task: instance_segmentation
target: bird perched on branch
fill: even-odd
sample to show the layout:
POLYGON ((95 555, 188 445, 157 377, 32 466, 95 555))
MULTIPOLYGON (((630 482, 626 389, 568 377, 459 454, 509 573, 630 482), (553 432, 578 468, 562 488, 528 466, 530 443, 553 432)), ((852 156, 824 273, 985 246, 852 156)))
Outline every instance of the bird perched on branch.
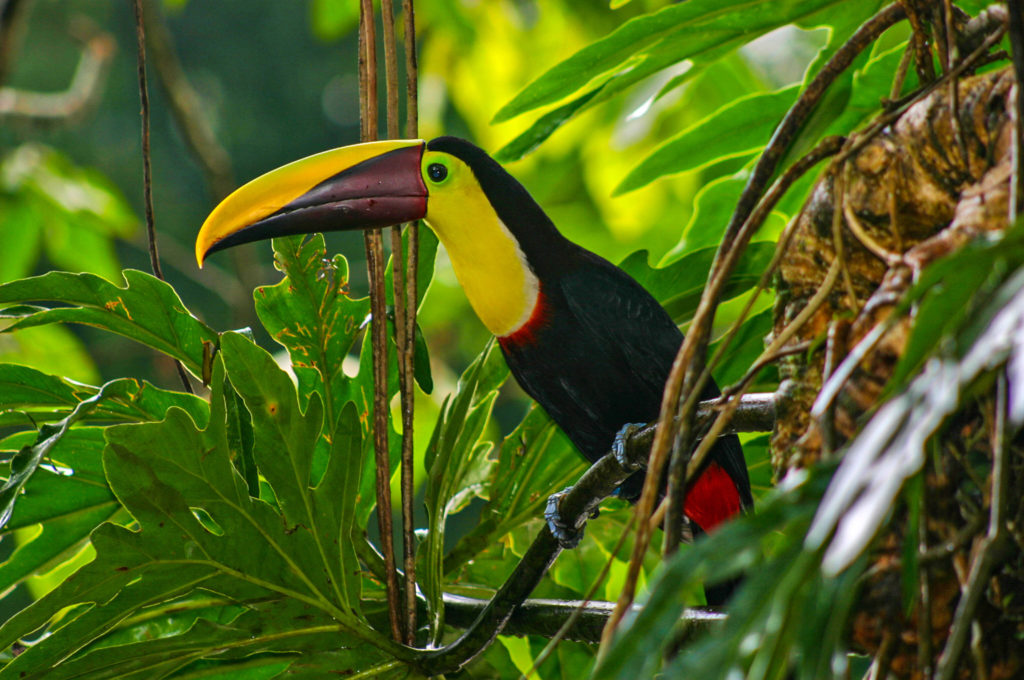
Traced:
MULTIPOLYGON (((331 150, 292 163, 253 180, 225 199, 208 217, 197 238, 196 253, 200 267, 208 254, 239 244, 283 235, 383 227, 423 218, 449 253, 455 273, 478 317, 497 338, 510 369, 522 388, 544 408, 586 458, 593 462, 608 453, 624 425, 657 420, 663 389, 683 336, 668 314, 641 285, 618 267, 564 238, 522 185, 479 148, 459 138, 443 137, 427 142, 418 140, 370 142, 331 150)), ((687 494, 684 511, 705 533, 752 504, 748 474, 738 438, 729 434, 715 443, 708 465, 687 494)), ((566 548, 576 544, 579 534, 561 523, 555 511, 547 517, 553 532, 566 548)), ((620 487, 620 495, 631 502, 639 498, 644 472, 637 472, 620 487)), ((720 604, 729 588, 707 590, 709 604, 720 604)), ((712 381, 701 396, 706 399, 720 394, 712 381)))

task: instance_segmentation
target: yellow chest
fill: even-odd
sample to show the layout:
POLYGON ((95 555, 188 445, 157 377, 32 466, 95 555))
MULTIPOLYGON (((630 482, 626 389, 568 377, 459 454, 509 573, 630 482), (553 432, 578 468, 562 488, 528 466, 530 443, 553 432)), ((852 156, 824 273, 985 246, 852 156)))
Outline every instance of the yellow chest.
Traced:
POLYGON ((456 275, 475 313, 493 334, 500 337, 515 331, 529 319, 537 300, 539 283, 512 234, 479 192, 467 192, 450 200, 435 200, 431 197, 426 218, 428 225, 435 231, 448 253, 456 275))

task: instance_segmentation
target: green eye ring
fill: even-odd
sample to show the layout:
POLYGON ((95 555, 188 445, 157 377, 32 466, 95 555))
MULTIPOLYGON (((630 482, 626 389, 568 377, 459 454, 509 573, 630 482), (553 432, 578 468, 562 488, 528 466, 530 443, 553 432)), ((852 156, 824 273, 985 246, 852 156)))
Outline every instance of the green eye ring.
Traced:
POLYGON ((436 184, 439 184, 443 182, 448 178, 449 172, 447 166, 442 163, 434 162, 427 166, 426 174, 431 181, 436 184))

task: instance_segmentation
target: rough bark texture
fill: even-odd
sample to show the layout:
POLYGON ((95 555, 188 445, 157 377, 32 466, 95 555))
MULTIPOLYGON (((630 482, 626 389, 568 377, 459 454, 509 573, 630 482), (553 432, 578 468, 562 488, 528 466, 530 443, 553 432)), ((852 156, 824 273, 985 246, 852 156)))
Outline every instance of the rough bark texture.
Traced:
MULTIPOLYGON (((1013 71, 1008 68, 959 80, 956 100, 947 85, 936 89, 844 161, 835 161, 820 179, 809 201, 791 226, 795 236, 779 272, 774 332, 778 332, 808 304, 837 256, 837 233, 843 270, 825 302, 791 342, 819 341, 818 351, 790 356, 779 363, 784 393, 772 439, 773 463, 777 475, 816 463, 832 448, 854 435, 876 403, 907 343, 914 313, 896 321, 847 382, 823 431, 808 415, 822 385, 825 366, 835 367, 857 343, 893 313, 895 306, 924 267, 987 232, 1000 231, 1007 227, 1009 181, 1011 176, 1013 71)), ((944 436, 941 454, 925 468, 926 539, 929 546, 954 546, 928 563, 926 568, 931 602, 929 620, 920 626, 918 609, 907 613, 901 585, 901 561, 909 544, 916 550, 920 536, 904 536, 906 509, 899 510, 875 548, 873 563, 865 579, 850 633, 855 646, 884 660, 897 677, 920 677, 941 653, 973 554, 986 529, 977 519, 988 505, 988 480, 973 484, 967 460, 981 460, 986 474, 992 460, 990 411, 984 401, 960 414, 944 436), (924 630, 932 631, 921 650, 924 630)), ((1021 547, 1017 545, 1004 567, 996 570, 978 616, 984 659, 965 653, 958 677, 1010 678, 1024 675, 1024 627, 1019 592, 1023 592, 1021 547)), ((1011 453, 1011 513, 1020 521, 1024 457, 1019 441, 1011 453)))

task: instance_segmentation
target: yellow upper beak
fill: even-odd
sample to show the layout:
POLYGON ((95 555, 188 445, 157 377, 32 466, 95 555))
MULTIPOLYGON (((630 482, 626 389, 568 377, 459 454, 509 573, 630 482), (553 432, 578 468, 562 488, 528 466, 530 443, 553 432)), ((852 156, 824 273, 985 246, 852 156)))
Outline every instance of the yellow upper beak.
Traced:
POLYGON ((364 143, 326 151, 291 163, 263 175, 239 188, 218 205, 204 222, 196 240, 196 257, 200 268, 209 253, 243 243, 291 234, 382 227, 422 218, 426 212, 427 191, 420 168, 425 143, 421 139, 364 143))

